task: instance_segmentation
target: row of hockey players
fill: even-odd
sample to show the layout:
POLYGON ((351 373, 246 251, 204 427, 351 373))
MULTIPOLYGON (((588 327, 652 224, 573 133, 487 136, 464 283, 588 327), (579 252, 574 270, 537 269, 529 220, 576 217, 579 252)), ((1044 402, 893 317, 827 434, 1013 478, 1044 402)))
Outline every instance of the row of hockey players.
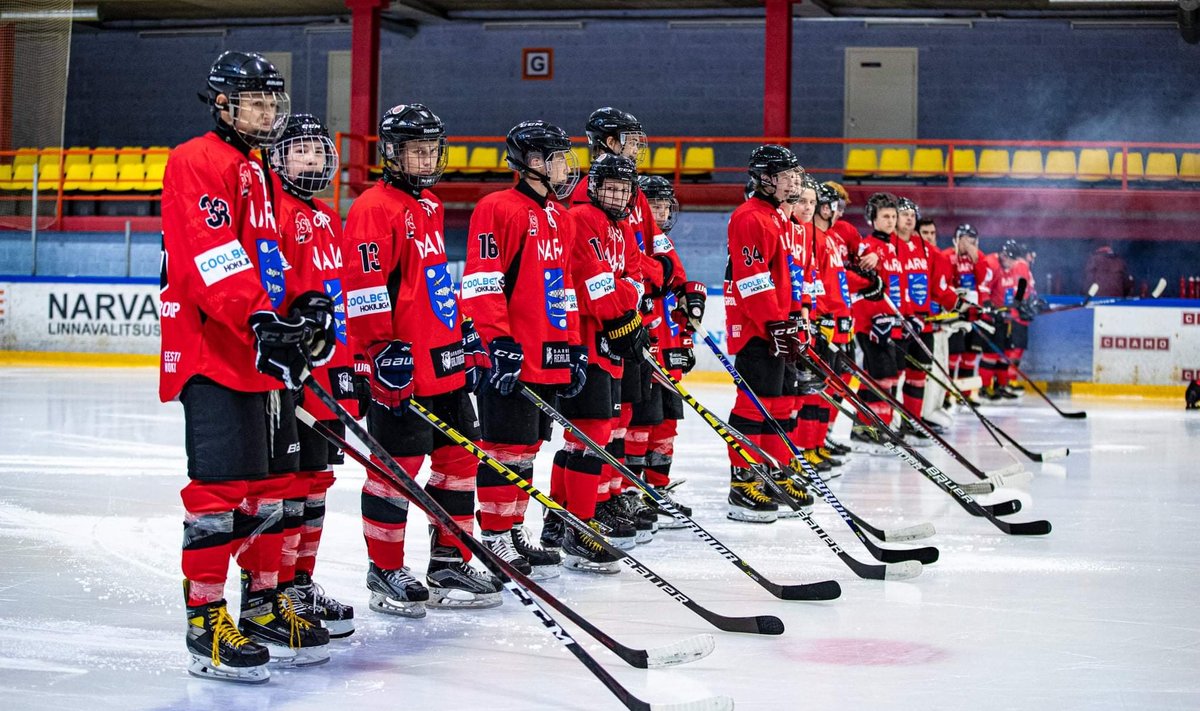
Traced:
MULTIPOLYGON (((1008 387, 1027 340, 1033 285, 1025 248, 1010 240, 997 256, 979 252, 977 230, 966 224, 957 227, 953 245, 939 249, 935 222, 920 219, 918 206, 911 200, 883 192, 870 195, 864 209, 869 234, 860 235, 843 217, 849 199, 845 189, 835 182, 819 184, 806 175, 796 156, 784 146, 768 145, 755 150, 750 160, 746 202, 733 211, 728 228, 728 259, 724 288, 728 345, 737 372, 773 418, 782 424, 809 464, 834 477, 851 449, 878 455, 887 453, 864 415, 852 426, 850 446, 827 437, 838 410, 822 396, 824 374, 812 371, 806 355, 814 355, 834 366, 847 384, 851 381, 847 359, 859 357, 869 376, 894 393, 903 375, 901 399, 905 412, 939 434, 949 422, 923 418, 926 372, 931 366, 934 331, 950 321, 932 317, 956 315, 960 324, 950 339, 950 365, 960 378, 972 377, 983 344, 970 325, 981 318, 1004 353, 983 355, 983 394, 990 399, 1016 397, 1008 387), (1019 282, 1025 281, 1030 295, 1018 300, 1019 282)), ((729 518, 768 523, 792 512, 792 507, 767 490, 742 457, 730 449, 731 475, 729 518)), ((740 388, 728 422, 779 462, 790 462, 792 454, 751 400, 740 388)), ((800 506, 810 506, 813 499, 793 473, 775 470, 759 472, 773 477, 782 492, 800 506)), ((863 383, 857 393, 884 422, 893 422, 892 408, 863 383)), ((913 445, 928 446, 929 438, 903 419, 899 430, 913 445)))
MULTIPOLYGON (((328 492, 343 454, 295 415, 300 406, 334 432, 342 431, 333 413, 302 389, 309 373, 367 428, 404 470, 415 475, 428 456, 431 473, 424 488, 468 534, 478 520, 482 540, 491 551, 534 578, 551 577, 563 566, 584 572, 615 573, 618 566, 593 537, 547 523, 536 541, 524 526, 528 496, 439 433, 413 409, 423 407, 529 481, 540 444, 550 438, 549 420, 520 394, 525 387, 557 405, 576 426, 658 487, 668 487, 680 399, 649 380, 649 357, 679 378, 695 364, 687 322, 703 318, 706 288, 688 280, 668 235, 678 207, 669 181, 637 177, 635 159, 646 147, 645 131, 633 116, 613 108, 596 110, 585 126, 593 161, 582 185, 566 131, 543 121, 521 122, 506 136, 507 155, 517 183, 480 200, 471 217, 466 265, 457 295, 446 260, 443 205, 432 191, 446 165, 446 127, 422 104, 397 105, 382 116, 378 133, 384 176, 354 201, 343 230, 337 212, 316 198, 338 173, 336 149, 317 117, 290 114, 283 78, 261 55, 227 51, 211 67, 204 98, 215 128, 175 149, 164 175, 160 399, 183 404, 189 484, 181 491, 185 511, 182 563, 192 675, 255 683, 269 680, 268 661, 301 667, 328 661, 328 639, 353 633, 354 610, 327 596, 312 580, 328 492), (230 557, 242 570, 240 619, 235 625, 223 598, 230 557)), ((405 564, 407 500, 391 482, 368 468, 361 499, 371 610, 417 618, 429 607, 490 607, 500 604, 500 581, 470 565, 470 554, 450 532, 431 527, 429 566, 422 582, 405 564)), ((653 538, 659 515, 597 456, 569 434, 550 472, 550 495, 616 545, 627 548, 653 538)))

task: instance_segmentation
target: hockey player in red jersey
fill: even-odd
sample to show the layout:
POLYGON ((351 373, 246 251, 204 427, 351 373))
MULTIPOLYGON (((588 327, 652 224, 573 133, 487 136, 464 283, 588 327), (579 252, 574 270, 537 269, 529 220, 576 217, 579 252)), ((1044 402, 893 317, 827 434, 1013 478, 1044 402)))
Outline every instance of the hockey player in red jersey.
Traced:
MULTIPOLYGON (((793 152, 777 145, 763 145, 753 151, 748 164, 752 194, 731 216, 728 231, 729 258, 725 278, 725 299, 729 352, 734 356, 736 369, 773 417, 783 422, 791 417, 795 392, 786 386, 788 365, 797 362, 806 347, 807 329, 801 268, 796 262, 793 243, 796 233, 789 218, 780 208, 789 198, 798 199, 805 174, 793 152)), ((743 460, 731 451, 731 486, 728 498, 728 517, 734 520, 769 523, 777 520, 779 508, 743 460)), ((729 423, 784 463, 790 460, 790 454, 771 432, 753 403, 739 390, 730 417, 729 423)))
MULTIPOLYGON (((408 406, 410 396, 469 439, 479 439, 477 419, 469 394, 485 381, 490 363, 471 320, 461 318, 445 253, 443 204, 429 189, 439 181, 446 163, 445 129, 442 120, 421 104, 400 104, 384 112, 377 131, 385 169, 382 179, 359 196, 350 209, 345 230, 343 284, 347 294, 347 314, 357 366, 370 376, 371 403, 366 414, 368 429, 409 474, 415 476, 429 455, 431 473, 425 489, 468 534, 472 530, 477 460, 467 451, 447 440, 408 406)), ((470 554, 450 532, 431 526, 430 560, 424 587, 403 563, 408 502, 392 483, 368 470, 362 493, 363 528, 370 564, 367 579, 371 610, 408 617, 424 617, 426 606, 444 608, 485 608, 501 604, 499 580, 469 565, 470 554)))
MULTIPOLYGON (((991 261, 978 250, 978 231, 969 224, 963 223, 956 228, 953 244, 944 251, 951 262, 954 275, 953 283, 958 293, 967 305, 967 320, 977 320, 980 315, 980 306, 990 301, 991 285, 994 278, 994 269, 991 261)), ((973 330, 957 332, 951 336, 949 346, 949 370, 959 379, 974 378, 983 342, 973 330)), ((971 388, 962 393, 970 400, 972 393, 971 388)))
MULTIPOLYGON (((1027 344, 1029 319, 1033 316, 1026 307, 1023 314, 1016 301, 1016 294, 1020 281, 1025 280, 1027 292, 1032 279, 1028 265, 1022 258, 1026 250, 1013 240, 1007 240, 997 255, 992 255, 999 267, 991 285, 990 304, 992 308, 992 322, 995 327, 995 335, 992 339, 1004 352, 1004 357, 1018 362, 1027 344)), ((983 355, 981 369, 983 384, 981 395, 989 400, 1015 399, 1020 395, 1008 386, 1014 374, 1000 355, 987 348, 983 355)))
MULTIPOLYGON (((588 372, 585 386, 577 396, 561 400, 560 411, 584 433, 601 445, 610 446, 615 428, 620 424, 623 367, 628 362, 638 362, 651 342, 637 309, 644 293, 641 270, 641 254, 627 219, 635 200, 637 176, 633 161, 612 154, 596 158, 588 173, 590 204, 573 206, 570 213, 576 223, 571 255, 571 276, 587 297, 579 299, 579 338, 588 348, 588 372)), ((582 445, 571 433, 564 434, 564 447, 556 457, 551 492, 573 514, 606 532, 614 544, 627 549, 636 544, 636 529, 618 513, 611 499, 614 494, 604 479, 609 475, 602 459, 582 445)), ((565 567, 588 572, 616 573, 616 561, 571 529, 562 538, 565 567)))
MULTIPOLYGON (((880 296, 877 300, 865 297, 855 302, 852 308, 857 342, 863 355, 863 365, 868 374, 884 387, 894 391, 901 367, 894 342, 901 339, 901 325, 891 306, 904 311, 907 298, 903 267, 897 256, 894 232, 898 217, 898 200, 892 193, 880 192, 871 195, 867 201, 864 215, 873 232, 860 242, 858 262, 860 266, 875 261, 874 274, 891 305, 880 296)), ((867 425, 865 416, 860 415, 860 423, 853 426, 851 438, 856 449, 872 454, 886 453, 873 431, 867 425)), ((880 398, 864 383, 859 390, 859 397, 886 423, 890 423, 893 413, 887 402, 880 398)), ((875 296, 874 288, 867 293, 875 296)))
MULTIPOLYGON (((327 296, 334 316, 336 347, 330 361, 313 369, 314 377, 352 412, 357 411, 352 354, 347 342, 345 298, 341 286, 341 222, 337 212, 314 196, 327 188, 338 172, 338 156, 327 130, 317 117, 306 114, 291 115, 281 136, 270 148, 269 161, 283 188, 277 208, 283 262, 290 267, 286 286, 289 299, 308 292, 327 296)), ((328 596, 312 580, 325 512, 326 493, 334 482, 333 465, 344 463, 342 452, 302 421, 297 423, 300 446, 299 469, 283 503, 283 547, 279 583, 300 613, 315 616, 335 639, 348 636, 354 632, 353 609, 328 596)), ((344 428, 317 398, 309 398, 303 406, 334 431, 343 432, 344 428)))
MULTIPOLYGON (((921 418, 924 403, 927 369, 932 368, 933 328, 927 321, 935 306, 950 310, 958 310, 958 298, 943 274, 937 272, 936 246, 932 247, 916 231, 917 222, 920 218, 918 205, 908 198, 899 198, 898 203, 898 218, 894 245, 905 275, 907 291, 902 310, 910 328, 904 330, 898 355, 898 365, 903 372, 902 403, 906 412, 912 417, 921 418)), ((918 446, 927 446, 931 444, 930 438, 906 420, 901 423, 900 431, 908 442, 918 446)), ((923 422, 927 428, 939 434, 944 433, 941 426, 931 422, 923 422)))
MULTIPOLYGON (((547 401, 578 395, 587 378, 588 350, 579 341, 576 290, 568 268, 574 223, 558 201, 568 197, 580 178, 568 135, 559 127, 543 121, 527 121, 514 126, 506 136, 507 162, 518 178, 514 187, 488 194, 479 200, 471 216, 468 231, 468 248, 461 289, 462 310, 474 319, 495 363, 489 382, 477 393, 483 450, 531 482, 536 454, 551 435, 551 420, 516 391, 526 386, 547 401)), ((558 576, 562 562, 558 548, 562 534, 557 517, 549 513, 543 528, 543 546, 533 539, 525 525, 528 495, 482 463, 477 468, 480 525, 486 545, 519 569, 528 569, 536 579, 558 576)))
POLYGON ((182 562, 187 621, 186 645, 191 657, 189 672, 197 677, 256 683, 268 681, 267 660, 299 667, 327 661, 328 632, 301 618, 277 583, 282 549, 281 501, 298 463, 298 446, 291 391, 299 389, 310 360, 327 360, 333 348, 333 311, 324 294, 309 292, 287 299, 285 265, 280 253, 269 174, 251 153, 275 140, 285 125, 289 108, 282 75, 261 55, 227 51, 211 66, 206 97, 216 128, 175 148, 166 167, 162 200, 163 246, 161 279, 162 327, 160 398, 165 402, 177 399, 183 404, 189 482, 181 492, 185 511, 182 562), (224 590, 230 556, 243 568, 241 617, 236 628, 227 611, 224 590))

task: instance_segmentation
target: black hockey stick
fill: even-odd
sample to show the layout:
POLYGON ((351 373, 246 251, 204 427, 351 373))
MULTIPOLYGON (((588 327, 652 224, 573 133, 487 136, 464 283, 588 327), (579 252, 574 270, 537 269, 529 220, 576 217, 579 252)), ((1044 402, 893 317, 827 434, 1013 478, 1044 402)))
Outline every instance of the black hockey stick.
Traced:
MULTIPOLYGON (((1017 374, 1029 384, 1031 388, 1061 416, 1068 419, 1083 419, 1087 417, 1086 411, 1073 411, 1069 412, 1061 410, 1035 382, 1008 358, 1001 348, 981 329, 977 329, 977 335, 1000 357, 1002 362, 1012 367, 1017 374)), ((1064 448, 1060 456, 1064 457, 1070 452, 1064 448)), ((1058 455, 1058 449, 1051 453, 1058 455)), ((1051 458, 1059 458, 1057 455, 1051 458)), ((1044 461, 1042 458, 1036 461, 1044 461)))
MULTIPOLYGON (((460 528, 440 504, 411 478, 390 454, 309 374, 303 382, 348 430, 366 445, 372 454, 384 464, 389 482, 426 513, 431 519, 453 535, 533 614, 595 675, 630 709, 651 709, 651 705, 633 696, 597 663, 529 594, 535 594, 630 665, 639 668, 670 666, 702 658, 711 652, 715 645, 711 635, 702 635, 654 650, 634 649, 617 642, 554 596, 532 581, 460 528)), ((679 705, 684 708, 732 708, 732 700, 725 697, 716 697, 679 705)), ((301 420, 323 434, 330 430, 299 408, 296 413, 301 420)))
POLYGON ((783 634, 784 628, 783 622, 777 616, 765 615, 750 617, 729 617, 715 613, 698 604, 685 594, 680 589, 652 571, 629 553, 612 545, 576 516, 542 492, 526 480, 480 448, 472 441, 415 400, 409 400, 409 407, 427 422, 456 444, 465 449, 490 468, 494 470, 556 515, 567 525, 597 541, 606 552, 623 562, 640 575, 699 616, 723 631, 771 635, 783 634))
POLYGON ((1093 284, 1089 291, 1087 298, 1079 304, 1053 309, 1043 312, 1045 314, 1057 314, 1085 308, 1134 302, 1146 299, 1159 299, 1168 285, 1165 277, 1161 277, 1148 297, 1114 297, 1106 298, 1095 301, 1091 300, 1099 288, 1099 284, 1093 284))
POLYGON ((765 578, 744 560, 735 554, 693 520, 677 509, 670 498, 657 490, 631 471, 604 448, 600 446, 531 389, 522 384, 519 389, 522 395, 566 430, 571 433, 596 454, 654 500, 657 505, 682 524, 753 580, 777 598, 788 600, 824 600, 835 599, 841 595, 840 585, 834 580, 805 584, 779 585, 765 578))
MULTIPOLYGON (((1011 522, 1000 520, 997 516, 1016 512, 1019 508, 1019 502, 1015 500, 988 507, 979 504, 960 486, 907 444, 883 422, 881 418, 864 403, 850 387, 841 381, 831 367, 813 354, 809 354, 809 358, 843 394, 843 398, 866 417, 881 436, 880 443, 890 452, 932 481, 955 500, 963 509, 972 515, 985 518, 1002 531, 1010 535, 1044 535, 1050 532, 1051 526, 1048 521, 1042 520, 1027 522, 1011 522)), ((832 402, 833 398, 823 394, 832 402)))
MULTIPOLYGON (((1042 453, 1034 452, 1028 449, 987 417, 979 410, 979 406, 962 394, 954 393, 956 397, 974 413, 994 439, 999 435, 1010 442, 1015 448, 1032 461, 1043 462, 1064 458, 1069 454, 1069 449, 1065 447, 1056 448, 1042 453)), ((1000 485, 1020 485, 1027 482, 1023 479, 1012 480, 1011 475, 993 473, 988 477, 1000 485)), ((927 370, 929 377, 945 387, 933 373, 927 370)), ((921 366, 906 355, 917 367, 921 366)))
MULTIPOLYGON (((733 379, 736 387, 751 401, 775 434, 788 448, 792 455, 792 466, 798 466, 826 503, 830 505, 874 558, 888 564, 906 561, 915 561, 926 565, 937 561, 940 552, 933 546, 909 550, 882 549, 865 536, 855 520, 851 518, 843 505, 828 487, 816 469, 804 458, 802 452, 741 376, 734 365, 725 355, 715 341, 699 322, 692 320, 691 324, 733 379)), ((681 394, 685 391, 672 377, 647 355, 647 359, 681 394)), ((772 488, 778 488, 772 477, 764 476, 772 488)), ((791 497, 783 496, 784 500, 791 504, 791 497)), ((801 512, 801 518, 805 518, 806 512, 801 512)), ((733 448, 745 459, 744 454, 733 448)))

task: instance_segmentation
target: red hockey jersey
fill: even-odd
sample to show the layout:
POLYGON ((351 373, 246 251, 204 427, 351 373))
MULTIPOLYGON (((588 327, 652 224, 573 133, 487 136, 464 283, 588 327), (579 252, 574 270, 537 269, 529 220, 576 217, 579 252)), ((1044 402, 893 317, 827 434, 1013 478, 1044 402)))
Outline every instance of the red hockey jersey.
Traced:
POLYGON ((637 308, 644 290, 641 271, 643 254, 637 247, 633 231, 626 220, 614 221, 598 207, 589 204, 574 206, 569 213, 575 221, 575 236, 571 254, 571 271, 573 279, 583 294, 579 300, 579 337, 589 349, 589 363, 598 365, 615 378, 620 378, 623 372, 623 361, 618 357, 612 356, 601 343, 602 323, 637 308))
POLYGON ((905 282, 907 287, 906 304, 902 309, 905 315, 926 316, 932 312, 935 304, 947 309, 952 308, 957 299, 944 273, 937 273, 937 262, 934 255, 941 255, 915 232, 908 240, 895 236, 893 240, 897 255, 905 272, 905 282))
POLYGON ((736 355, 752 337, 769 340, 766 329, 767 322, 786 320, 801 305, 802 293, 797 293, 793 275, 796 267, 793 255, 794 223, 784 217, 780 210, 764 199, 752 197, 737 208, 731 216, 728 228, 728 246, 729 252, 724 289, 729 352, 736 355))
POLYGON ((287 311, 284 265, 279 245, 271 190, 261 165, 211 131, 179 146, 172 153, 164 172, 162 202, 163 247, 160 278, 161 300, 161 323, 160 399, 165 402, 176 398, 190 377, 201 375, 227 387, 241 392, 263 392, 282 388, 282 383, 255 370, 256 350, 248 319, 256 311, 273 310, 284 315, 287 311))
MULTIPOLYGON (((885 293, 892 303, 904 314, 906 306, 904 270, 893 243, 897 238, 893 235, 875 232, 861 240, 858 253, 860 257, 872 252, 880 256, 875 271, 883 281, 885 293)), ((852 304, 855 333, 869 333, 873 319, 881 314, 891 316, 895 313, 885 300, 872 301, 859 298, 852 304)), ((899 335, 894 328, 893 333, 899 335)))
POLYGON ((465 386, 464 360, 458 303, 446 258, 444 239, 444 210, 440 201, 427 189, 418 198, 381 180, 356 199, 348 215, 344 239, 343 286, 347 295, 347 317, 356 359, 365 364, 367 347, 377 343, 397 339, 411 343, 414 363, 414 395, 433 397, 465 386))
POLYGON ((561 204, 536 200, 519 187, 487 194, 477 203, 469 224, 466 262, 461 287, 462 305, 486 344, 499 337, 509 337, 521 345, 525 355, 521 375, 522 382, 542 384, 565 384, 570 381, 569 345, 579 344, 577 298, 569 265, 575 224, 561 204))

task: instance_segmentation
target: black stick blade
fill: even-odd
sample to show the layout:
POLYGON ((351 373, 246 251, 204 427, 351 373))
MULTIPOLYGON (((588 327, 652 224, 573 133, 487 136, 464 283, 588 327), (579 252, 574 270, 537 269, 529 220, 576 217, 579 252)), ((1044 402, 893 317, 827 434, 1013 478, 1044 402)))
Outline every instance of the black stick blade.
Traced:
POLYGON ((1005 525, 1001 527, 1005 532, 1011 535, 1046 535, 1050 533, 1052 529, 1050 522, 1045 520, 1037 520, 1039 521, 1021 522, 998 522, 1005 525))
POLYGON ((841 588, 838 582, 833 580, 829 580, 808 584, 783 585, 771 590, 778 598, 786 600, 806 600, 813 601, 838 599, 841 595, 841 588))
MULTIPOLYGON (((1021 505, 1020 501, 1016 499, 991 505, 981 505, 982 508, 989 514, 995 517, 1010 515, 1021 511, 1021 505)), ((972 512, 975 516, 979 514, 972 512)))
POLYGON ((784 631, 784 623, 777 617, 769 615, 763 615, 756 618, 758 626, 757 633, 765 635, 781 635, 784 631))

